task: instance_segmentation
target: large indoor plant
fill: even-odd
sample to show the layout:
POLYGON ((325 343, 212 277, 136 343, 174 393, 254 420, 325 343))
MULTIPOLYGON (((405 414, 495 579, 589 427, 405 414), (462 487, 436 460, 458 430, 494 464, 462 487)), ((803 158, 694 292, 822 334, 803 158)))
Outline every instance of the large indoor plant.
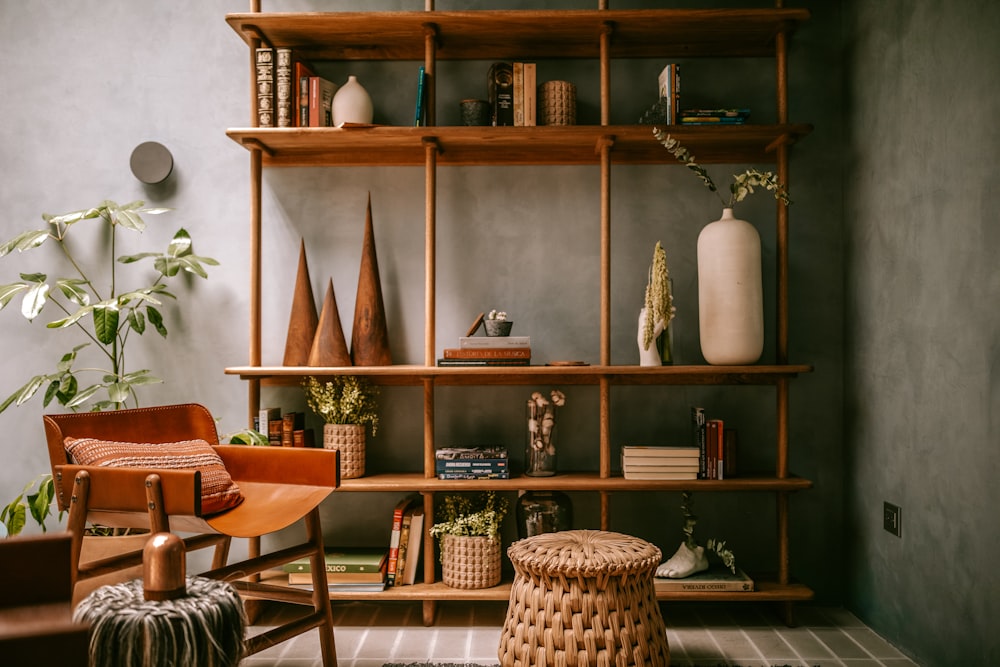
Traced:
POLYGON ((464 589, 488 588, 497 585, 501 579, 500 550, 501 543, 500 534, 502 522, 508 511, 507 500, 491 491, 475 495, 446 495, 436 514, 440 520, 431 527, 431 535, 439 539, 443 582, 450 587, 464 589))
POLYGON ((786 188, 773 173, 750 169, 734 176, 729 188, 729 198, 724 198, 707 172, 677 140, 655 128, 654 135, 675 158, 695 173, 708 189, 718 195, 724 207, 721 218, 706 225, 699 234, 697 245, 698 288, 699 298, 699 331, 702 354, 708 363, 716 365, 741 365, 757 363, 763 351, 764 332, 763 315, 763 295, 760 236, 753 225, 734 216, 732 207, 760 189, 771 192, 776 200, 787 206, 790 202, 786 188))
POLYGON ((324 420, 324 448, 340 450, 340 466, 342 478, 350 479, 363 476, 365 471, 366 425, 371 426, 373 438, 377 432, 379 421, 377 402, 378 388, 363 376, 342 375, 329 377, 321 383, 316 377, 307 377, 303 382, 303 388, 309 407, 324 420))
MULTIPOLYGON (((33 322, 46 308, 59 314, 45 325, 49 329, 76 331, 81 341, 59 357, 52 371, 33 376, 0 404, 0 413, 12 405, 22 405, 41 392, 46 408, 54 401, 70 410, 102 410, 138 406, 137 388, 162 381, 148 369, 128 370, 128 341, 152 328, 164 338, 168 334, 160 308, 165 298, 177 299, 168 289, 166 282, 184 272, 206 278, 205 265, 218 265, 214 259, 193 254, 191 236, 182 228, 174 235, 164 252, 145 252, 115 257, 119 231, 142 232, 146 226, 142 216, 162 213, 170 209, 148 208, 140 200, 123 205, 105 200, 94 207, 57 215, 42 215, 47 226, 22 232, 0 245, 0 257, 36 250, 45 245, 56 245, 65 261, 36 272, 21 272, 19 281, 0 285, 0 310, 19 297, 21 315, 33 322), (71 239, 81 248, 85 243, 92 248, 100 244, 93 237, 106 240, 107 251, 88 265, 79 258, 71 239), (123 266, 151 262, 153 271, 143 276, 130 276, 138 283, 123 290, 123 266), (93 365, 75 366, 89 346, 93 365), (85 230, 92 233, 87 239, 78 238, 85 230)), ((52 477, 47 473, 30 482, 20 494, 0 511, 7 532, 14 535, 23 528, 29 512, 44 531, 52 497, 52 477)))

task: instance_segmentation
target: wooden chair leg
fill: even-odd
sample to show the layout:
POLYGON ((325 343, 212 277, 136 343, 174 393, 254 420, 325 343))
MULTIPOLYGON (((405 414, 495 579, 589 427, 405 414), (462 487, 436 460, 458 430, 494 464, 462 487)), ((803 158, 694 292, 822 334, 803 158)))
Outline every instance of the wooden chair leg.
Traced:
POLYGON ((67 529, 71 534, 71 561, 72 581, 73 587, 78 582, 82 544, 86 526, 86 521, 90 482, 89 472, 80 471, 74 479, 73 490, 69 505, 69 513, 67 521, 67 529))
POLYGON ((145 483, 146 491, 147 506, 150 523, 150 532, 154 534, 163 532, 170 533, 169 520, 164 507, 161 478, 156 474, 151 474, 146 477, 145 483))
POLYGON ((315 611, 323 615, 325 619, 324 624, 319 627, 320 639, 324 667, 337 667, 337 660, 334 634, 333 615, 326 575, 326 568, 319 508, 317 507, 308 514, 305 521, 308 541, 314 545, 314 551, 311 557, 311 563, 313 586, 313 593, 312 597, 315 611))
POLYGON ((229 537, 224 537, 226 538, 217 544, 214 550, 212 569, 215 570, 223 567, 227 565, 232 539, 229 537))

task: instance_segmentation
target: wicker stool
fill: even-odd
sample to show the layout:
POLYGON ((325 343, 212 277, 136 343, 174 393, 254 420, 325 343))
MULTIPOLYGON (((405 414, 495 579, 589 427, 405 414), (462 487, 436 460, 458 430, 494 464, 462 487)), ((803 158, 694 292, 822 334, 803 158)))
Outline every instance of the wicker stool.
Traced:
POLYGON ((602 531, 573 530, 540 534, 513 543, 507 551, 516 572, 498 653, 502 667, 548 666, 665 666, 669 664, 669 652, 665 628, 652 584, 652 574, 662 555, 658 548, 640 539, 622 534, 602 531))

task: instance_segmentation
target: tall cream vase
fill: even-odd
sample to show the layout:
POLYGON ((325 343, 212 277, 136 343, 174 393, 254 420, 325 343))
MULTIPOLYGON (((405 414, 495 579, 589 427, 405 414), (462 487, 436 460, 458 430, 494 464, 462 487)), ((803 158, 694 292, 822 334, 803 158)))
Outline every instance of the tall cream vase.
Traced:
POLYGON ((725 208, 721 218, 705 226, 699 235, 697 249, 700 342, 703 357, 711 365, 746 365, 755 363, 760 359, 763 349, 763 309, 760 236, 752 224, 734 217, 732 208, 725 208))

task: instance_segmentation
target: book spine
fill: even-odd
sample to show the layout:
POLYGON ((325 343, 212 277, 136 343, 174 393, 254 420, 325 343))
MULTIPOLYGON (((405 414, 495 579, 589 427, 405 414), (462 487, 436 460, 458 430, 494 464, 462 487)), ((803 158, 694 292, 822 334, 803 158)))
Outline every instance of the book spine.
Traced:
POLYGON ((537 126, 537 67, 536 63, 524 63, 524 104, 525 110, 524 114, 525 126, 537 126))
POLYGON ((529 336, 469 336, 469 337, 459 337, 459 345, 460 349, 497 348, 522 347, 530 348, 531 345, 529 336))
POLYGON ((438 366, 530 366, 530 359, 448 359, 442 358, 438 360, 438 366))
POLYGON ((426 125, 425 111, 426 109, 425 95, 426 75, 425 66, 421 65, 418 69, 418 75, 416 95, 415 109, 414 126, 422 126, 426 125))
POLYGON ((256 62, 256 77, 257 119, 259 127, 266 128, 274 126, 274 49, 269 47, 258 47, 255 54, 256 62))
POLYGON ((393 578, 393 586, 399 586, 403 584, 403 578, 401 575, 405 568, 406 560, 408 556, 409 537, 412 520, 412 510, 409 510, 404 513, 400 535, 395 575, 393 578))
POLYGON ((661 584, 662 579, 657 579, 655 585, 656 591, 701 591, 705 592, 709 591, 714 592, 751 592, 755 589, 753 583, 740 581, 686 581, 683 579, 671 579, 669 584, 661 584))
POLYGON ((309 85, 308 124, 311 127, 318 127, 323 125, 322 118, 323 120, 320 87, 320 77, 316 76, 309 76, 309 85))
POLYGON ((275 68, 276 114, 278 127, 293 127, 292 60, 292 50, 282 47, 275 50, 276 62, 275 68))
POLYGON ((447 348, 443 350, 443 357, 446 359, 499 359, 503 358, 514 359, 531 359, 531 347, 506 347, 504 348, 447 348))
POLYGON ((693 445, 698 448, 699 456, 699 471, 698 478, 704 479, 707 471, 706 451, 705 416, 704 408, 698 407, 691 407, 692 437, 693 445))
POLYGON ((489 97, 493 113, 493 126, 508 126, 513 125, 513 75, 511 63, 505 62, 497 62, 492 65, 489 71, 488 82, 489 97))
POLYGON ((474 448, 441 448, 436 450, 435 454, 435 458, 439 460, 459 460, 482 459, 508 459, 508 450, 504 447, 489 447, 485 446, 474 448))
POLYGON ((509 472, 505 471, 503 472, 490 473, 468 472, 445 472, 437 473, 438 479, 445 480, 473 480, 496 479, 510 479, 509 472))
POLYGON ((513 126, 524 126, 524 62, 514 62, 512 66, 513 78, 513 126))
POLYGON ((436 461, 435 471, 439 473, 444 472, 484 472, 488 473, 497 472, 504 472, 509 470, 509 464, 507 459, 483 459, 481 460, 453 461, 436 461))

